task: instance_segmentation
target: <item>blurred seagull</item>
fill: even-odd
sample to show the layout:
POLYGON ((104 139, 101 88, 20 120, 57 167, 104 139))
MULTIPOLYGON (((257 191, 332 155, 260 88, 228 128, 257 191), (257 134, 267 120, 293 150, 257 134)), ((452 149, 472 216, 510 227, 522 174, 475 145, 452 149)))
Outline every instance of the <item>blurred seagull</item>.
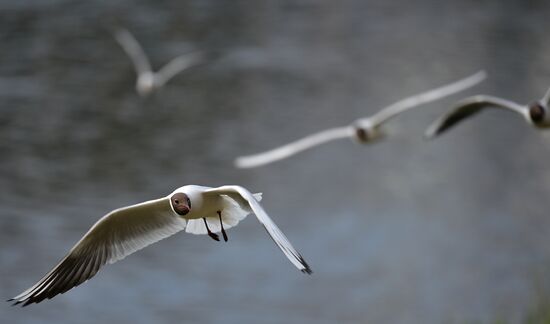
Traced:
POLYGON ((349 125, 337 128, 333 128, 319 132, 277 148, 261 153, 248 156, 239 157, 234 161, 237 168, 249 168, 256 167, 274 162, 291 156, 300 152, 330 141, 346 138, 351 138, 362 144, 369 143, 379 139, 383 134, 379 127, 395 116, 414 107, 431 102, 469 88, 477 84, 486 78, 486 72, 480 71, 475 74, 453 83, 404 99, 384 108, 372 116, 367 118, 358 119, 349 125))
POLYGON ((137 92, 142 96, 146 96, 155 90, 161 87, 174 76, 187 68, 202 62, 204 58, 202 53, 198 52, 189 53, 176 57, 168 63, 157 72, 153 72, 149 61, 142 48, 137 41, 129 31, 125 29, 120 29, 115 32, 115 38, 130 58, 133 63, 137 75, 136 88, 137 92))
POLYGON ((266 213, 259 203, 262 194, 251 194, 246 188, 231 185, 215 188, 192 185, 188 185, 179 188, 165 197, 114 210, 95 223, 91 228, 58 264, 32 287, 9 300, 24 306, 42 301, 63 293, 93 277, 104 264, 115 262, 149 245, 185 229, 190 234, 207 234, 218 242, 220 237, 214 232, 221 232, 225 241, 227 241, 226 229, 235 226, 249 214, 253 212, 276 244, 293 264, 304 273, 312 274, 310 267, 266 213))
POLYGON ((458 102, 451 111, 434 121, 428 128, 425 133, 425 137, 429 139, 436 137, 463 120, 476 114, 484 109, 489 107, 509 110, 517 113, 524 117, 527 122, 531 125, 538 128, 546 128, 550 127, 550 113, 549 109, 550 101, 550 90, 549 88, 543 98, 535 101, 525 106, 505 99, 486 95, 478 95, 469 97, 458 102))

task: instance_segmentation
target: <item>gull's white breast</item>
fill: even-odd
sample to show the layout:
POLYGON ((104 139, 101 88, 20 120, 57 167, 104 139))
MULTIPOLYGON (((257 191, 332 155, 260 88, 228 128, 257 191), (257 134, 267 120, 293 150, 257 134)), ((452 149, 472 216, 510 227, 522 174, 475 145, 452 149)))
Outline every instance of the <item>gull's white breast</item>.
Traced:
POLYGON ((203 186, 189 185, 178 188, 173 192, 183 192, 189 197, 191 204, 191 208, 189 213, 183 217, 186 219, 200 219, 200 218, 217 216, 217 211, 221 211, 230 206, 225 198, 220 195, 212 194, 205 195, 205 191, 213 188, 203 186))

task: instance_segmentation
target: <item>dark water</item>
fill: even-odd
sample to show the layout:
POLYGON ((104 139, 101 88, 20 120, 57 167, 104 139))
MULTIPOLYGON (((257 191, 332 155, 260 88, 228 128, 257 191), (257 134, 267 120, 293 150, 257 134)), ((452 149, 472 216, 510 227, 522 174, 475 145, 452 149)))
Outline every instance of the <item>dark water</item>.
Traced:
POLYGON ((233 157, 266 149, 326 127, 343 125, 406 96, 458 79, 484 67, 491 79, 463 96, 480 92, 505 96, 523 103, 542 96, 550 84, 549 2, 545 1, 329 1, 87 1, 0 1, 0 291, 3 298, 12 297, 44 275, 100 216, 115 208, 165 195, 183 184, 239 184, 264 193, 264 206, 316 271, 310 278, 294 270, 252 216, 231 231, 229 244, 215 242, 207 237, 182 234, 167 239, 102 270, 93 280, 52 300, 23 309, 0 305, 0 320, 4 323, 192 322, 197 323, 409 323, 522 322, 539 302, 550 294, 550 162, 550 135, 534 131, 513 114, 489 112, 434 142, 425 143, 420 136, 429 122, 448 107, 452 98, 402 116, 389 125, 393 140, 363 148, 347 141, 327 145, 276 164, 252 170, 237 170, 232 167, 233 157), (158 94, 143 101, 135 92, 133 68, 109 32, 116 26, 125 26, 137 36, 156 67, 185 50, 204 49, 216 53, 210 62, 176 77, 158 94))

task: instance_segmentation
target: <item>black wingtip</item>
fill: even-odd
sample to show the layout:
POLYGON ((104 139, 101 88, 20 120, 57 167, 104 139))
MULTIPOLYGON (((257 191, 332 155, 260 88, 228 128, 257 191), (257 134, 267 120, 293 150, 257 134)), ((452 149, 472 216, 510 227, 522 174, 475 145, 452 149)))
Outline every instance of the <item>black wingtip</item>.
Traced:
POLYGON ((301 272, 307 274, 311 275, 313 272, 308 264, 303 258, 304 257, 299 256, 299 260, 300 262, 304 267, 304 269, 301 269, 301 272))
POLYGON ((432 140, 440 135, 441 135, 441 133, 445 131, 445 128, 442 128, 440 124, 436 122, 435 122, 429 126, 425 131, 423 135, 423 139, 427 141, 432 140))
POLYGON ((18 300, 14 298, 9 298, 11 299, 7 299, 6 302, 14 302, 10 305, 13 307, 14 306, 19 306, 24 307, 29 305, 35 302, 30 299, 18 300))
POLYGON ((23 302, 18 300, 16 301, 12 304, 12 306, 16 306, 22 303, 23 302))

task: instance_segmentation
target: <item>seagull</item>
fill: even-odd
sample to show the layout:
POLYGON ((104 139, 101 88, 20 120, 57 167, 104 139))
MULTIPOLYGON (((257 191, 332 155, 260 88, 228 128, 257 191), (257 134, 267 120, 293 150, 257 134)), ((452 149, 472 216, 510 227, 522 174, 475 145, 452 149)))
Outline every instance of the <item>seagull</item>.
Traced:
POLYGON ((508 110, 520 114, 530 125, 541 129, 550 127, 550 116, 549 112, 550 100, 550 87, 542 99, 534 101, 527 105, 521 105, 515 102, 497 97, 486 95, 478 95, 466 98, 458 102, 451 111, 439 118, 430 125, 425 133, 425 138, 431 139, 436 137, 463 120, 476 114, 486 108, 490 107, 508 110))
POLYGON ((118 29, 115 33, 114 37, 132 61, 137 74, 136 89, 141 96, 146 96, 155 90, 161 87, 175 75, 184 70, 203 61, 203 54, 199 52, 188 53, 175 58, 168 63, 157 72, 153 72, 149 61, 142 48, 137 41, 129 31, 125 29, 118 29))
POLYGON ((486 78, 486 73, 482 70, 468 77, 447 85, 404 99, 384 108, 370 117, 358 119, 346 126, 328 129, 308 136, 277 148, 262 153, 235 158, 235 166, 239 168, 252 168, 271 163, 286 158, 303 151, 324 143, 339 139, 348 138, 353 138, 356 142, 364 144, 370 143, 381 138, 383 134, 380 128, 384 123, 399 114, 417 106, 428 103, 467 89, 477 84, 486 78))
POLYGON ((254 213, 273 240, 295 267, 304 273, 311 274, 311 269, 303 258, 294 248, 285 236, 270 218, 259 203, 262 194, 252 194, 242 186, 228 185, 215 188, 195 185, 187 185, 177 189, 165 197, 113 210, 94 224, 91 228, 58 264, 32 287, 9 300, 24 306, 51 298, 85 282, 93 277, 104 264, 116 262, 149 245, 185 229, 190 234, 208 234, 213 240, 220 241, 216 232, 221 232, 225 241, 229 240, 225 229, 235 226, 249 214, 254 213))

